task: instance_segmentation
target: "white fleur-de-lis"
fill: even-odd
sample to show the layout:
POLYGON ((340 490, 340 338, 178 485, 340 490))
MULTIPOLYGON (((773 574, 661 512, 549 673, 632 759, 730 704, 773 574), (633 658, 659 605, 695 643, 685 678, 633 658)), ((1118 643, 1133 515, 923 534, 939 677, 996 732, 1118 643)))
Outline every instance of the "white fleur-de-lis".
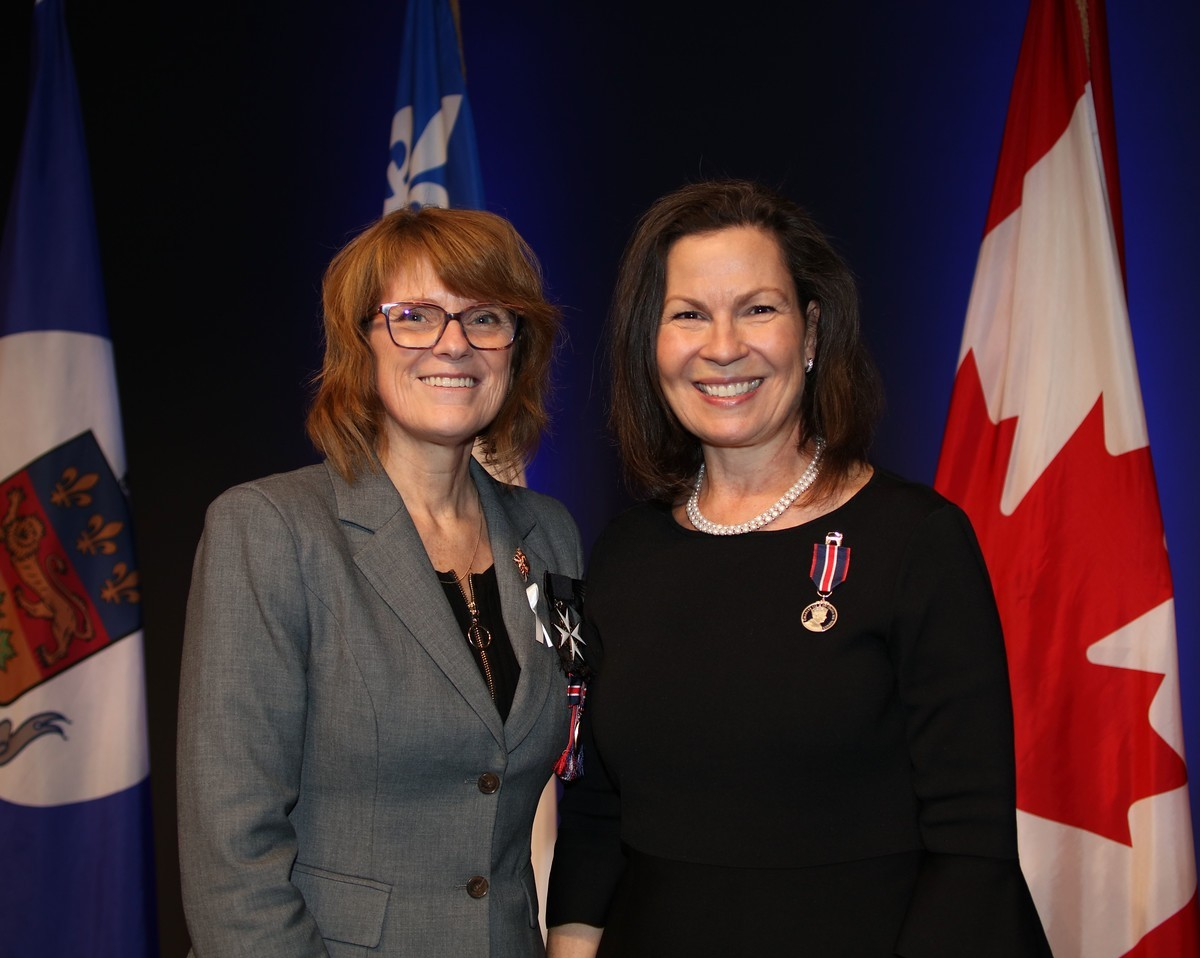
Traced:
POLYGON ((397 145, 404 145, 404 163, 398 167, 393 159, 387 168, 387 180, 393 195, 388 197, 384 205, 384 213, 410 205, 449 206, 449 194, 444 186, 434 182, 424 181, 410 187, 412 180, 422 174, 445 165, 448 157, 448 144, 458 118, 463 97, 460 93, 441 97, 441 108, 431 118, 414 145, 414 115, 412 106, 407 106, 397 111, 393 118, 390 147, 394 150, 397 145))

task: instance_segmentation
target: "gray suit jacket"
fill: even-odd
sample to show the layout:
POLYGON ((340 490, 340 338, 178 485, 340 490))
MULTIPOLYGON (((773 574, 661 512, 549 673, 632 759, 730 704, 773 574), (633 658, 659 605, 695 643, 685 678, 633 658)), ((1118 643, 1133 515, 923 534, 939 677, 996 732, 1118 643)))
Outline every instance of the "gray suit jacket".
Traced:
POLYGON ((568 737, 565 681, 555 651, 535 641, 538 628, 526 588, 538 584, 538 617, 553 636, 542 583, 546 570, 582 578, 583 558, 577 527, 561 503, 525 488, 502 486, 472 460, 472 474, 485 510, 506 624, 522 672, 509 718, 502 723, 400 496, 382 472, 348 485, 325 464, 238 485, 212 502, 195 561, 185 632, 178 728, 178 818, 184 908, 196 958, 295 958, 372 955, 430 958, 526 958, 543 954, 529 837, 539 796, 568 737), (526 582, 513 558, 520 548, 529 562, 526 582))

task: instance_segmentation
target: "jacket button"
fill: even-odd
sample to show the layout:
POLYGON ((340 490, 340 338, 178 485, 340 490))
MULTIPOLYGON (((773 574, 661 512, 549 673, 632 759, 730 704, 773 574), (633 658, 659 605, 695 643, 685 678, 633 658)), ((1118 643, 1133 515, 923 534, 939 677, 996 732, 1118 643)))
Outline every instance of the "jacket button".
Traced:
POLYGON ((491 772, 486 772, 479 776, 477 784, 480 791, 485 794, 493 794, 500 788, 500 777, 491 772))
POLYGON ((487 895, 489 888, 488 880, 480 876, 474 876, 467 883, 467 891, 470 897, 477 899, 483 898, 487 895))

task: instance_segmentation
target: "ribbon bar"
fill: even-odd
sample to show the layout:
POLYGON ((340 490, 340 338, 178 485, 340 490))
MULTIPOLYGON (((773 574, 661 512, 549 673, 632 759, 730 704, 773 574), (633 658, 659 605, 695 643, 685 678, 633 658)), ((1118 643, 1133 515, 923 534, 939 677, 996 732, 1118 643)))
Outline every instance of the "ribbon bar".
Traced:
POLYGON ((847 578, 851 549, 830 541, 833 537, 829 536, 825 544, 814 544, 813 559, 809 575, 820 593, 827 594, 847 578))

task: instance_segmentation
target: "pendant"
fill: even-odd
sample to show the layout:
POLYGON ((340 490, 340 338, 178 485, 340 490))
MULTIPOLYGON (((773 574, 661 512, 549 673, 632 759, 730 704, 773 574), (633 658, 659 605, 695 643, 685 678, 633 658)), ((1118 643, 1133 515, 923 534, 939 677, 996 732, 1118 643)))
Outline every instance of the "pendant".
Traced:
POLYGON ((490 631, 479 623, 477 618, 473 617, 470 625, 466 633, 467 639, 470 645, 482 652, 488 649, 490 645, 492 637, 490 631))
POLYGON ((823 598, 810 604, 801 613, 801 624, 811 632, 824 632, 831 628, 836 622, 838 613, 835 607, 829 602, 823 598))

